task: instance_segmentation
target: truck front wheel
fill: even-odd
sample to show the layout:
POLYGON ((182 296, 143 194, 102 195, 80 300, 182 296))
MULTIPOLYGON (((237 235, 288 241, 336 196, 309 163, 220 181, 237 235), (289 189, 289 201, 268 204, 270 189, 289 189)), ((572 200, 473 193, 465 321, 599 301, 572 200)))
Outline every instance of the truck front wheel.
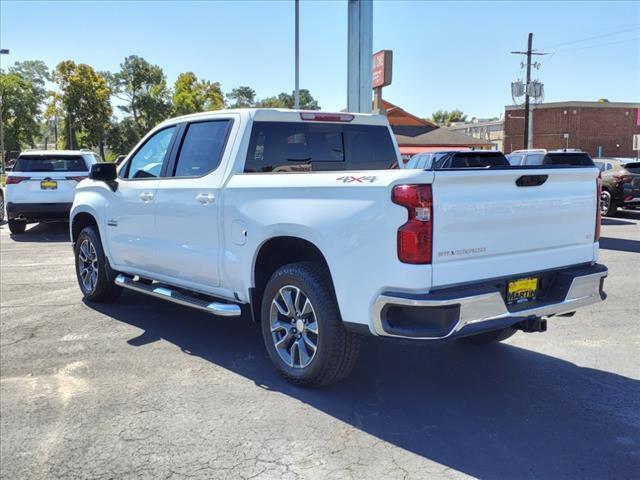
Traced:
POLYGON ((100 237, 96 226, 87 226, 80 233, 75 244, 75 258, 77 278, 81 290, 85 299, 90 301, 99 302, 109 302, 114 300, 120 295, 122 288, 114 284, 107 273, 109 266, 102 247, 100 237))
POLYGON ((357 360, 360 339, 357 335, 346 330, 341 319, 332 284, 325 268, 315 262, 302 262, 283 266, 274 273, 267 284, 263 296, 261 312, 261 324, 264 341, 269 355, 279 373, 290 382, 298 385, 311 387, 331 384, 343 379, 351 372, 357 360))

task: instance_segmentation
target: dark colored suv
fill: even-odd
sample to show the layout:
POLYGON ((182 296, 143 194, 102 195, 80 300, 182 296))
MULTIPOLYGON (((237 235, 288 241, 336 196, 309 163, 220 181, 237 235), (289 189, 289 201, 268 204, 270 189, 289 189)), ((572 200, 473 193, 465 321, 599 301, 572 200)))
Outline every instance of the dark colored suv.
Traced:
POLYGON ((625 163, 618 159, 596 159, 594 162, 600 169, 602 173, 602 187, 600 207, 603 216, 612 216, 616 214, 619 207, 630 208, 636 208, 640 207, 640 162, 635 162, 625 163))

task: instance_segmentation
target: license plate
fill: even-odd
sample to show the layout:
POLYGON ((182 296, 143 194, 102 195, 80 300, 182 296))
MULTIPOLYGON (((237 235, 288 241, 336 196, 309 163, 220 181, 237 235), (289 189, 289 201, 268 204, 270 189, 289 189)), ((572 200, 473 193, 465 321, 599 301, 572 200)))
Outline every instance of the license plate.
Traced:
POLYGON ((57 181, 49 180, 42 180, 40 184, 42 190, 56 190, 58 185, 57 181))
POLYGON ((538 288, 538 278, 532 277, 530 278, 526 278, 510 281, 508 282, 507 293, 507 304, 520 303, 535 300, 538 288))

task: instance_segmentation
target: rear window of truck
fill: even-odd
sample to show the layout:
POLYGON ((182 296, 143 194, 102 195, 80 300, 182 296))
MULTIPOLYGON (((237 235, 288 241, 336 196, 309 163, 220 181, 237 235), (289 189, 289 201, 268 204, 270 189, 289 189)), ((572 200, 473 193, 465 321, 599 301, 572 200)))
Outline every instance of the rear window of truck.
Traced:
POLYGON ((245 165, 245 173, 275 172, 337 171, 348 170, 376 170, 397 168, 397 156, 389 130, 386 126, 327 123, 279 122, 254 122, 249 149, 245 165))
POLYGON ((16 161, 12 171, 15 172, 86 172, 88 169, 83 156, 29 156, 25 155, 19 157, 16 161))

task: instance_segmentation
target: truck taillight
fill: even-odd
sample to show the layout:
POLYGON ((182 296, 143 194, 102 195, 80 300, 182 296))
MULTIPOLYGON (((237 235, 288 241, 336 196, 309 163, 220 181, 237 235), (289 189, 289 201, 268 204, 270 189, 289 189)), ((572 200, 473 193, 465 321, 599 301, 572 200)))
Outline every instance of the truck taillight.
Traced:
POLYGON ((408 221, 399 228, 397 234, 397 251, 399 260, 404 263, 419 264, 430 264, 432 260, 433 226, 432 190, 430 185, 398 185, 393 188, 391 201, 408 209, 408 221))
POLYGON ((601 224, 601 211, 600 207, 601 197, 601 174, 599 174, 596 180, 596 218, 594 236, 594 242, 598 242, 600 238, 601 224))
POLYGON ((14 184, 18 184, 22 182, 30 179, 30 177, 7 176, 5 184, 7 185, 14 184))

